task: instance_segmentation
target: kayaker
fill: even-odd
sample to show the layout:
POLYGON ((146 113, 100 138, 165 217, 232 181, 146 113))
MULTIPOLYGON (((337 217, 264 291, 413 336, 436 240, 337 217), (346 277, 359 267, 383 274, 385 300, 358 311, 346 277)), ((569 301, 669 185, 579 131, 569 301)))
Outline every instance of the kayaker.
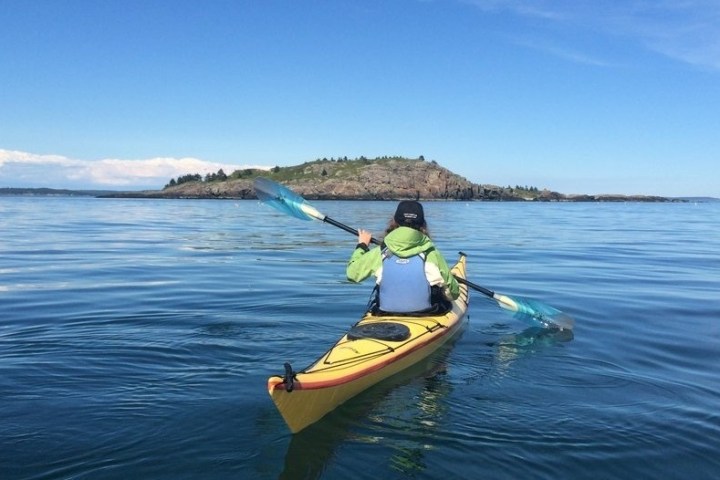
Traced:
POLYGON ((354 282, 360 282, 372 275, 376 276, 378 309, 382 312, 399 313, 437 312, 449 300, 458 298, 459 292, 459 285, 451 273, 446 261, 430 239, 422 205, 416 201, 401 201, 389 223, 382 245, 377 248, 369 249, 372 237, 371 232, 362 229, 358 230, 358 243, 352 254, 346 269, 347 278, 354 282))

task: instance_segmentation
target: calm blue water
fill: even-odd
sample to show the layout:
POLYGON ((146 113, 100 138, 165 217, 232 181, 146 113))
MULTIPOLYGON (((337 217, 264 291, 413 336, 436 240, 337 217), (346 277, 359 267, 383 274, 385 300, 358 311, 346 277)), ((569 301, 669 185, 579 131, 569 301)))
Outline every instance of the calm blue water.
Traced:
MULTIPOLYGON (((266 377, 281 372, 285 360, 301 369, 326 350, 362 313, 372 285, 345 282, 344 266, 356 239, 333 226, 292 219, 254 201, 175 201, 0 197, 0 478, 5 479, 202 479, 348 478, 719 479, 720 469, 720 204, 586 204, 426 203, 426 212, 438 247, 451 260, 459 249, 469 254, 469 280, 499 292, 536 298, 570 314, 577 320, 573 337, 530 330, 480 294, 471 295, 470 319, 460 340, 425 364, 372 389, 300 434, 291 436, 267 394, 266 377)), ((380 232, 396 204, 379 202, 315 202, 316 207, 334 219, 380 232)))

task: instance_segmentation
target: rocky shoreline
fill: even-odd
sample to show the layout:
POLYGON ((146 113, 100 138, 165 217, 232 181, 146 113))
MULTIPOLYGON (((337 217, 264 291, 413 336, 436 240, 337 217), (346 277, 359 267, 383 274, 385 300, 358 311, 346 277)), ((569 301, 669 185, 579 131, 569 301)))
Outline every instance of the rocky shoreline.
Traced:
POLYGON ((433 161, 427 162, 423 159, 384 158, 372 160, 363 159, 349 160, 319 160, 292 167, 277 167, 269 171, 253 170, 237 172, 222 181, 193 181, 167 186, 163 190, 151 191, 119 192, 101 196, 105 198, 226 199, 256 199, 252 181, 259 176, 264 176, 287 186, 308 200, 398 200, 407 199, 430 200, 495 201, 586 202, 667 202, 675 200, 666 197, 637 195, 568 195, 544 189, 540 190, 533 187, 502 187, 494 185, 473 183, 439 165, 433 161))

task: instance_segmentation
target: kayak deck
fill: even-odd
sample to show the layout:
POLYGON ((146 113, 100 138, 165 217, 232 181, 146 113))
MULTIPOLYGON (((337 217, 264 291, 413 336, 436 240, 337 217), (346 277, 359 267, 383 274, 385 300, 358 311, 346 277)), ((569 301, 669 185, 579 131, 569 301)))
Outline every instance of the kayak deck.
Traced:
MULTIPOLYGON (((466 285, 460 284, 460 297, 452 302, 452 307, 448 312, 437 315, 411 316, 366 314, 358 323, 325 353, 308 367, 298 372, 293 372, 287 364, 285 376, 273 376, 268 379, 268 392, 291 431, 295 433, 315 422, 344 402, 377 383, 409 367, 430 355, 452 338, 460 331, 468 304, 468 291, 466 285)), ((465 279, 465 256, 461 255, 451 273, 465 279)))

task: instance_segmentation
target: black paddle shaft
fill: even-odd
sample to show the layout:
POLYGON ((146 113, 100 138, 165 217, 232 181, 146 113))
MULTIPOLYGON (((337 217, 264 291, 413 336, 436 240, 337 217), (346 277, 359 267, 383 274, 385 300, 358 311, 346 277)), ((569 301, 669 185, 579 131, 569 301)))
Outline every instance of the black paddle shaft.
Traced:
MULTIPOLYGON (((358 230, 337 221, 329 217, 325 216, 323 219, 323 221, 337 227, 342 229, 351 234, 358 235, 358 230)), ((380 241, 374 238, 371 238, 371 243, 378 245, 382 244, 380 241)))
POLYGON ((494 298, 495 294, 493 291, 481 286, 467 280, 461 277, 456 277, 457 281, 470 287, 491 298, 494 298))
MULTIPOLYGON (((286 187, 265 178, 259 177, 253 182, 260 201, 269 201, 270 205, 285 213, 301 219, 307 220, 312 219, 328 223, 354 235, 358 235, 358 230, 339 222, 324 215, 308 205, 308 209, 302 208, 303 199, 286 187), (275 203, 284 204, 284 209, 275 203)), ((522 304, 522 311, 526 317, 531 317, 536 320, 541 319, 544 324, 548 325, 547 315, 542 312, 538 312, 536 307, 526 301, 503 295, 498 296, 493 291, 468 281, 461 277, 455 276, 458 282, 467 286, 498 302, 500 306, 509 310, 518 311, 518 304, 522 304)), ((559 318, 568 329, 572 329, 572 319, 563 313, 544 305, 542 309, 557 312, 552 314, 554 318, 559 318)), ((370 238, 370 244, 383 245, 378 239, 370 238)), ((536 305, 540 302, 532 302, 536 305)), ((553 322, 561 326, 558 322, 553 322)))

